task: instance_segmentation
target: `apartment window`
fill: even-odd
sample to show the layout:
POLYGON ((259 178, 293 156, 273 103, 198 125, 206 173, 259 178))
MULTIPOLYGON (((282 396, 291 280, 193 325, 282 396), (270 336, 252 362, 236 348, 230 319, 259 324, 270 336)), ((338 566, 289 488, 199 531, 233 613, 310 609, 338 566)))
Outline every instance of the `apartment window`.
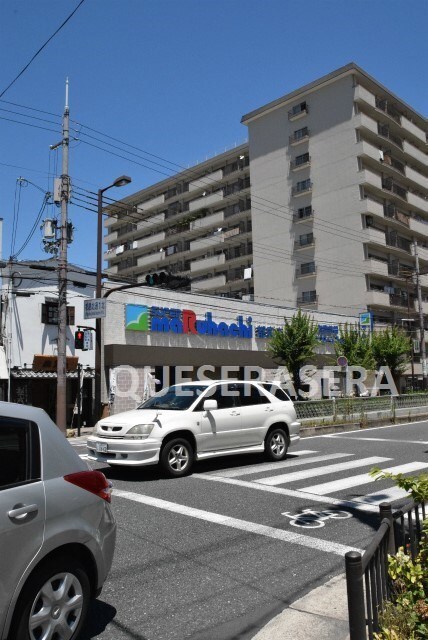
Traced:
POLYGON ((294 163, 296 167, 307 163, 310 161, 310 157, 308 152, 306 152, 306 153, 296 156, 295 161, 294 163))
MULTIPOLYGON (((42 304, 42 312, 41 323, 49 325, 58 325, 58 301, 47 301, 42 304)), ((75 308, 71 306, 67 306, 67 325, 71 326, 75 324, 75 308)))
POLYGON ((315 267, 315 263, 316 262, 312 261, 310 262, 301 264, 301 269, 300 271, 302 275, 310 274, 314 273, 316 269, 315 267))
POLYGON ((118 237, 120 237, 137 229, 137 224, 133 223, 127 223, 119 228, 117 232, 118 237))
POLYGON ((314 240, 314 236, 312 232, 305 234, 301 234, 299 237, 299 242, 300 246, 305 246, 313 244, 314 240))
POLYGON ((291 118, 300 114, 304 112, 308 112, 308 109, 306 101, 304 101, 296 105, 288 112, 289 118, 291 118))
POLYGON ((238 170, 239 167, 238 162, 239 161, 237 161, 225 166, 223 170, 223 175, 225 176, 238 170))
POLYGON ((302 292, 301 300, 305 303, 309 303, 316 302, 316 290, 312 290, 310 291, 302 292))
POLYGON ((300 192, 305 191, 311 188, 312 186, 311 180, 309 179, 308 179, 301 181, 297 182, 295 190, 299 193, 300 192))
POLYGON ((297 213, 298 220, 299 219, 303 219, 312 216, 313 214, 312 206, 310 204, 309 206, 298 208, 297 213))
POLYGON ((299 129, 294 132, 290 138, 292 142, 298 141, 308 136, 309 132, 308 127, 304 127, 299 129))

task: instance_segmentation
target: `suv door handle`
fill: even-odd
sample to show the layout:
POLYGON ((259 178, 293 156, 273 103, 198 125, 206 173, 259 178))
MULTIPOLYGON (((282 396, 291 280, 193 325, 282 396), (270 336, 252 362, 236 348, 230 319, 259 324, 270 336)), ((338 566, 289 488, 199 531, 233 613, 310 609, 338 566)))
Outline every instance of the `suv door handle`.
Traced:
POLYGON ((271 412, 275 410, 272 407, 268 406, 265 408, 265 412, 271 412))
POLYGON ((11 510, 7 514, 11 520, 15 519, 24 520, 29 514, 38 512, 38 504, 33 504, 31 505, 20 505, 22 506, 17 505, 11 510))
POLYGON ((239 416, 240 414, 240 412, 238 411, 231 411, 231 414, 229 415, 235 416, 239 416))

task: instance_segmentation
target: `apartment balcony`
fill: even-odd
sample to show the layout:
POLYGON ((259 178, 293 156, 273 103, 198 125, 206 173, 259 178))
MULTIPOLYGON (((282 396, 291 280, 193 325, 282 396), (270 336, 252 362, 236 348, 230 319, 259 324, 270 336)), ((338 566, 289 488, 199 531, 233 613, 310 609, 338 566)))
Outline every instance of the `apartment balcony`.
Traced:
POLYGON ((211 278, 208 278, 191 283, 191 292, 196 292, 217 289, 222 287, 226 285, 226 275, 222 274, 222 275, 215 276, 211 278))
POLYGON ((296 250, 312 248, 315 246, 315 238, 312 238, 312 239, 302 243, 299 241, 295 241, 294 244, 294 250, 296 250))
POLYGON ((208 250, 209 249, 223 246, 224 237, 221 233, 217 235, 213 235, 201 238, 195 240, 190 243, 190 251, 208 250))
POLYGON ((403 140, 403 151, 412 158, 416 160, 426 168, 428 167, 428 155, 421 150, 410 142, 406 140, 403 140))
POLYGON ((424 130, 423 130, 417 125, 408 119, 404 116, 401 116, 401 125, 405 131, 409 133, 411 136, 416 138, 420 142, 424 144, 427 142, 426 138, 426 134, 424 130))
POLYGON ((208 208, 221 203, 224 198, 222 189, 206 196, 199 198, 189 202, 189 211, 192 212, 202 208, 208 208))
POLYGON ((111 276, 119 274, 118 273, 118 266, 116 265, 109 266, 111 265, 109 265, 106 270, 105 270, 107 274, 111 276))
POLYGON ((398 294, 389 294, 390 302, 390 307, 395 307, 401 310, 404 309, 409 310, 413 312, 415 311, 415 300, 412 298, 407 299, 407 296, 398 294))
POLYGON ((388 177, 381 180, 383 190, 390 192, 404 200, 408 201, 408 193, 407 189, 403 186, 394 181, 392 178, 388 177))
POLYGON ((114 242, 118 239, 118 235, 117 230, 110 232, 103 237, 103 244, 108 245, 114 242))
POLYGON ((220 211, 213 214, 207 216, 190 222, 190 230, 194 231, 195 230, 203 229, 207 229, 211 227, 220 227, 224 221, 225 217, 224 211, 220 211))
POLYGON ((302 159, 297 159, 290 161, 290 170, 294 172, 299 170, 302 169, 309 167, 311 163, 311 159, 309 155, 305 154, 306 157, 302 159))
POLYGON ((371 290, 366 292, 365 301, 367 306, 374 307, 372 306, 379 307, 390 307, 390 294, 384 291, 371 290))
POLYGON ((367 169, 362 170, 358 173, 360 184, 366 184, 376 188, 380 190, 382 189, 382 180, 381 176, 367 169))
POLYGON ((372 227, 365 228, 361 232, 361 238, 363 243, 367 243, 381 245, 384 247, 386 246, 386 240, 385 231, 377 229, 372 227))
POLYGON ((165 212, 161 212, 152 216, 148 219, 140 220, 137 224, 137 230, 139 231, 144 230, 142 231, 153 229, 158 225, 164 223, 165 219, 165 212))
POLYGON ((163 231, 158 233, 148 236, 144 238, 141 238, 136 241, 136 249, 146 249, 150 247, 153 247, 160 243, 164 242, 166 235, 165 231, 163 231))
POLYGON ((309 113, 309 108, 306 102, 303 102, 298 105, 297 105, 292 109, 288 111, 288 120, 290 121, 294 121, 299 119, 303 117, 309 113))
POLYGON ((305 296, 299 296, 297 299, 297 305, 301 307, 316 307, 318 304, 318 295, 315 294, 307 297, 305 296))
POLYGON ((424 315, 428 315, 428 302, 426 301, 422 301, 422 310, 424 315))
POLYGON ((221 265, 224 265, 226 261, 226 257, 224 253, 221 254, 205 258, 195 261, 190 264, 190 269, 191 275, 201 271, 213 270, 215 268, 221 265))
POLYGON ((425 262, 428 262, 428 248, 423 247, 419 245, 417 247, 417 251, 419 259, 425 262))
POLYGON ((191 193, 197 190, 205 189, 222 180, 223 178, 223 173, 222 168, 212 173, 202 176, 199 178, 190 182, 188 190, 190 194, 191 193))
POLYGON ((357 143, 356 150, 357 155, 366 158, 368 158, 378 163, 380 159, 379 148, 365 140, 361 140, 361 141, 357 143))
POLYGON ((428 177, 424 175, 418 171, 407 165, 405 168, 405 174, 408 179, 415 183, 420 187, 428 191, 428 177))
POLYGON ((388 263, 372 258, 364 260, 364 273, 384 277, 388 277, 388 263))
POLYGON ((376 108, 381 111, 390 118, 397 124, 401 124, 401 115, 397 108, 396 108, 395 104, 386 99, 382 99, 376 98, 376 108))
POLYGON ((376 99, 375 95, 361 85, 357 85, 355 89, 354 98, 355 101, 365 103, 369 105, 373 108, 376 108, 376 99))
POLYGON ((302 143, 308 141, 310 134, 309 130, 306 126, 305 128, 305 132, 303 133, 296 132, 293 134, 289 136, 289 145, 294 146, 302 143))
POLYGON ((405 238, 398 236, 395 232, 385 233, 386 240, 386 244, 388 247, 397 249, 397 250, 406 252, 408 254, 412 254, 412 245, 411 241, 405 238))
POLYGON ((292 196, 295 197, 299 197, 308 193, 312 192, 313 185, 312 181, 308 180, 307 180, 303 186, 299 186, 299 185, 292 187, 292 196))
POLYGON ((306 222, 313 222, 315 212, 310 205, 309 207, 305 207, 300 210, 299 209, 293 213, 293 223, 306 222))
POLYGON ((296 270, 295 277, 300 279, 302 278, 306 278, 310 276, 311 276, 315 277, 317 272, 316 266, 315 266, 310 270, 303 269, 301 268, 297 268, 296 270))
POLYGON ((408 204, 416 208, 421 210, 426 213, 428 213, 428 200, 414 193, 410 192, 408 192, 407 197, 408 204))
POLYGON ((164 203, 165 201, 165 196, 166 195, 162 194, 160 195, 152 198, 142 203, 137 206, 137 212, 140 213, 145 213, 158 206, 164 203))
POLYGON ((372 134, 378 135, 378 126, 377 121, 372 118, 364 113, 360 113, 355 116, 355 128, 362 129, 372 134))
POLYGON ((420 283, 422 287, 427 288, 428 286, 428 274, 423 274, 419 276, 420 283))
POLYGON ((384 214, 385 218, 394 220, 398 222, 408 228, 410 228, 410 218, 409 214, 401 210, 392 204, 387 204, 389 205, 384 205, 384 214))
POLYGON ((394 144, 398 149, 403 150, 403 139, 391 132, 389 125, 377 124, 377 131, 378 135, 385 139, 390 143, 394 144))
POLYGON ((428 219, 425 220, 421 218, 411 217, 410 220, 410 230, 414 232, 415 233, 420 234, 424 236, 428 236, 428 219))
POLYGON ((383 219, 384 217, 384 205, 372 199, 367 197, 362 200, 360 210, 362 214, 367 215, 373 215, 383 219))
POLYGON ((153 253, 139 258, 138 257, 137 264, 138 267, 149 267, 157 269, 158 267, 162 269, 162 264, 165 259, 166 255, 165 251, 159 252, 161 251, 157 251, 153 253))

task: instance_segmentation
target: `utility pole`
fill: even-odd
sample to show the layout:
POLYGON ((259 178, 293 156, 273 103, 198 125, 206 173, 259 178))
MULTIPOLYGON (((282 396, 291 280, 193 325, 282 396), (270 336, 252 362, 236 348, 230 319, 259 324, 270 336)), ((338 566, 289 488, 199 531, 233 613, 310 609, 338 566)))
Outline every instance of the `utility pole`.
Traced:
POLYGON ((56 411, 56 423, 65 436, 67 427, 66 420, 66 399, 67 394, 66 363, 67 304, 67 248, 68 208, 70 180, 68 173, 69 169, 69 117, 68 94, 68 79, 66 79, 66 87, 65 106, 63 118, 61 193, 61 216, 60 241, 58 255, 58 332, 57 355, 57 388, 56 411))
POLYGON ((425 339, 424 335, 425 331, 424 326, 424 319, 422 303, 422 297, 420 279, 419 259, 418 257, 417 244, 415 240, 413 240, 414 253, 416 264, 416 283, 418 302, 419 317, 420 337, 420 346, 422 370, 423 384, 423 388, 425 391, 428 387, 427 368, 425 339))

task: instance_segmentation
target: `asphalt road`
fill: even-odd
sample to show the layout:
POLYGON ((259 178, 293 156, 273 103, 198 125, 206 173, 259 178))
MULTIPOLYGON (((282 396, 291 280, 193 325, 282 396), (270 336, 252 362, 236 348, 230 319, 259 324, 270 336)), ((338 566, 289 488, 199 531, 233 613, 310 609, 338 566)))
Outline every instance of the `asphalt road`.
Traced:
MULTIPOLYGON (((374 466, 414 474, 428 469, 428 421, 303 439, 283 463, 268 463, 259 455, 229 457, 197 464, 192 475, 181 479, 165 479, 155 466, 143 469, 101 468, 114 483, 113 507, 118 527, 117 545, 112 571, 100 597, 91 607, 88 624, 81 639, 126 640, 248 640, 274 616, 297 598, 344 570, 344 554, 349 549, 365 549, 378 525, 378 504, 385 500, 404 501, 390 481, 372 481, 366 474, 374 466)), ((76 445, 78 452, 84 456, 85 446, 76 445)))

